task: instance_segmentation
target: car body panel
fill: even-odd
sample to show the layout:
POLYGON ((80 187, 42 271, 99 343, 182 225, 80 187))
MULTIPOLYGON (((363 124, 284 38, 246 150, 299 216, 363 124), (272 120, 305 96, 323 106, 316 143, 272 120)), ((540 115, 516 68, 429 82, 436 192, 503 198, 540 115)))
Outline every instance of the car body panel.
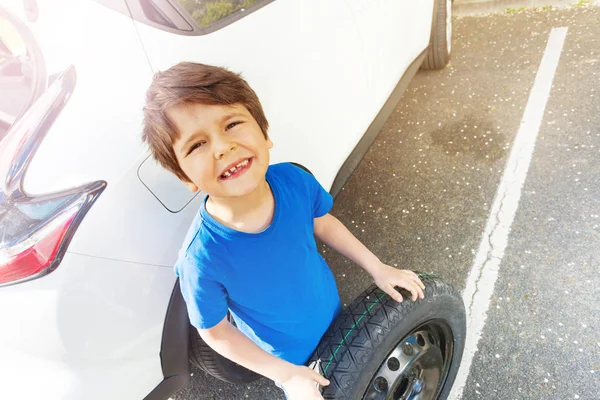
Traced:
POLYGON ((195 197, 199 196, 203 197, 202 192, 192 192, 183 184, 178 179, 174 179, 174 175, 169 171, 161 167, 155 159, 149 155, 141 164, 138 169, 138 176, 141 181, 163 206, 168 210, 174 213, 182 211, 195 197))
POLYGON ((371 121, 383 104, 408 67, 429 44, 434 2, 430 1, 410 0, 380 0, 369 2, 358 0, 346 0, 355 18, 362 44, 362 53, 366 63, 368 85, 370 90, 376 97, 371 103, 373 108, 368 110, 371 121))
MULTIPOLYGON (((35 23, 37 35, 47 32, 36 24, 45 22, 45 11, 55 18, 62 16, 56 9, 70 9, 69 15, 78 17, 63 19, 69 27, 50 34, 55 36, 52 41, 46 36, 46 43, 53 41, 64 42, 68 52, 61 47, 62 64, 55 60, 54 65, 59 69, 70 64, 75 65, 77 82, 73 95, 43 141, 25 176, 24 189, 31 195, 49 193, 103 179, 108 185, 79 227, 69 247, 69 252, 145 264, 171 266, 177 257, 176 253, 194 213, 193 210, 174 217, 137 178, 139 165, 148 157, 148 151, 141 141, 141 113, 145 92, 150 82, 152 74, 131 19, 92 1, 61 0, 59 5, 46 0, 40 3, 40 19, 35 23), (80 37, 74 39, 66 37, 69 32, 80 32, 80 37), (111 30, 102 30, 106 25, 111 26, 111 30), (108 55, 101 58, 97 54, 108 55)), ((175 181, 181 190, 184 186, 181 182, 175 181)), ((48 45, 49 53, 57 47, 48 45)))
MULTIPOLYGON (((165 315, 176 279, 172 269, 180 245, 204 197, 192 194, 171 174, 156 166, 140 139, 144 95, 154 72, 184 60, 220 65, 242 73, 260 97, 271 125, 270 134, 275 144, 271 161, 295 161, 307 166, 328 189, 343 164, 386 101, 408 66, 428 45, 433 2, 379 0, 368 3, 356 0, 307 1, 277 0, 228 25, 201 36, 180 35, 132 20, 119 5, 112 9, 92 0, 38 0, 39 19, 27 23, 40 43, 50 76, 74 64, 78 80, 72 96, 44 139, 25 176, 24 189, 29 194, 45 194, 100 180, 108 185, 81 222, 58 269, 42 278, 0 289, 0 355, 0 398, 89 399, 141 399, 163 380, 160 353, 165 315), (399 46, 404 36, 412 39, 399 46)), ((20 0, 6 0, 2 3, 26 21, 20 0)))
POLYGON ((94 180, 116 181, 136 161, 145 150, 140 141, 140 123, 145 91, 150 82, 152 74, 131 19, 90 0, 44 0, 39 2, 40 16, 37 22, 29 24, 37 37, 46 37, 42 45, 45 58, 55 60, 49 74, 62 72, 69 65, 74 65, 77 75, 77 83, 72 97, 43 142, 26 174, 25 188, 30 194, 40 194, 77 186, 94 180), (59 20, 61 29, 53 29, 59 20))
MULTIPOLYGON (((199 36, 191 36, 184 32, 180 35, 135 21, 153 70, 163 70, 182 60, 225 66, 242 74, 258 94, 270 124, 269 134, 275 144, 271 154, 274 162, 295 161, 308 167, 324 187, 330 188, 340 168, 383 105, 408 66, 428 46, 433 6, 433 1, 387 1, 366 2, 335 0, 326 2, 311 0, 300 2, 290 0, 277 0, 241 19, 214 32, 199 36), (409 36, 411 27, 419 26, 412 40, 399 45, 396 39, 409 36)), ((143 181, 161 199, 160 192, 173 194, 153 184, 150 173, 143 181)), ((188 194, 177 205, 185 204, 191 198, 188 194)), ((174 176, 172 186, 177 186, 174 176)))
POLYGON ((77 253, 125 261, 152 265, 173 266, 176 260, 178 251, 193 218, 197 212, 203 199, 202 195, 195 196, 193 201, 179 213, 173 213, 166 209, 142 183, 137 176, 138 166, 144 158, 141 158, 122 171, 122 176, 109 182, 107 187, 83 220, 69 247, 69 251, 77 253))
POLYGON ((44 278, 0 289, 0 320, 4 322, 0 334, 0 375, 3 383, 0 387, 0 399, 25 399, 70 400, 141 399, 163 379, 159 355, 165 314, 176 278, 170 268, 144 265, 67 253, 58 269, 44 278))
POLYGON ((311 169, 324 187, 329 188, 339 168, 359 137, 358 131, 364 131, 368 125, 367 117, 356 118, 364 113, 359 100, 368 94, 365 63, 360 47, 360 39, 351 13, 343 0, 323 2, 316 0, 302 1, 276 0, 245 17, 210 34, 199 36, 178 35, 136 22, 143 43, 154 71, 163 70, 182 60, 198 62, 228 67, 235 72, 240 72, 258 94, 270 124, 269 134, 273 141, 272 162, 296 161, 311 169))

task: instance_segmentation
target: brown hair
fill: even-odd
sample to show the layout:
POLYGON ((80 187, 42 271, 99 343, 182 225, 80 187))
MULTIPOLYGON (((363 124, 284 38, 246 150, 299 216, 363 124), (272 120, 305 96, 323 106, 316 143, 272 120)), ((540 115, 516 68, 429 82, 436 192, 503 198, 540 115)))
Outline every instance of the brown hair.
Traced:
POLYGON ((146 94, 146 102, 143 108, 143 125, 142 140, 147 143, 154 157, 163 167, 172 172, 181 180, 185 182, 190 181, 179 165, 172 144, 179 138, 180 134, 166 115, 166 108, 186 103, 198 103, 210 105, 228 105, 239 104, 243 105, 257 122, 263 133, 267 139, 268 123, 257 95, 244 79, 239 75, 220 67, 188 62, 181 62, 165 71, 156 73, 146 94))

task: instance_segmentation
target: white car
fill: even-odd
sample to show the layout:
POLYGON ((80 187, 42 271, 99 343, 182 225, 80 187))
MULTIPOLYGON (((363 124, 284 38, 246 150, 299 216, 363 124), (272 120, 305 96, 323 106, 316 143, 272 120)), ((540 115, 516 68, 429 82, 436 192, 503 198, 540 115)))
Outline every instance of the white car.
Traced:
POLYGON ((451 0, 275 0, 1 0, 0 15, 0 399, 164 399, 189 383, 189 322, 172 267, 184 235, 202 200, 154 162, 141 140, 141 109, 152 74, 184 60, 224 66, 242 74, 259 95, 271 127, 269 133, 275 143, 272 162, 295 161, 309 168, 326 188, 337 194, 366 151, 418 68, 443 68, 449 60, 451 37, 451 0))

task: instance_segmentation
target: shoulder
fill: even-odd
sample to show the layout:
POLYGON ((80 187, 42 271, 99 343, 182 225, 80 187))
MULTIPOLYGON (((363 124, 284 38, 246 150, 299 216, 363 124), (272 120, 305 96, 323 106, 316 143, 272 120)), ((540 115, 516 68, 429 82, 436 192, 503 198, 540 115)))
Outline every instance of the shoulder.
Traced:
POLYGON ((198 211, 191 224, 182 243, 175 266, 175 270, 178 275, 181 270, 190 268, 197 269, 208 264, 206 259, 219 245, 218 241, 207 227, 203 219, 200 211, 198 211))
POLYGON ((273 175, 280 176, 299 175, 297 174, 304 171, 301 168, 291 163, 287 162, 282 162, 284 163, 279 163, 270 165, 267 173, 273 175))
POLYGON ((267 173, 269 178, 274 179, 288 187, 296 187, 300 189, 305 189, 315 179, 311 174, 300 167, 290 163, 281 163, 270 165, 267 173))

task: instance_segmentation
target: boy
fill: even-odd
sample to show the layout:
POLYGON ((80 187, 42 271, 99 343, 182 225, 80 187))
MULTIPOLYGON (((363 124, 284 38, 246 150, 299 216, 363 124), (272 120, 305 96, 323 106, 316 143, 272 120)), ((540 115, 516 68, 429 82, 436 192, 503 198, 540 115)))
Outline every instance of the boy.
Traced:
POLYGON ((207 344, 223 356, 276 382, 291 400, 322 399, 316 384, 329 385, 329 381, 304 365, 340 309, 340 300, 332 273, 317 249, 314 236, 360 265, 372 275, 377 285, 399 302, 403 299, 394 286, 410 290, 413 299, 422 298, 424 286, 415 273, 390 267, 382 263, 335 218, 328 213, 333 203, 332 198, 310 174, 291 164, 269 165, 269 151, 273 145, 267 133, 268 123, 256 94, 240 76, 222 68, 194 63, 180 63, 166 71, 156 74, 148 91, 144 111, 143 138, 160 164, 172 172, 194 192, 200 190, 207 195, 186 236, 175 267, 191 321, 207 344), (229 309, 236 323, 237 329, 226 318, 229 309))

